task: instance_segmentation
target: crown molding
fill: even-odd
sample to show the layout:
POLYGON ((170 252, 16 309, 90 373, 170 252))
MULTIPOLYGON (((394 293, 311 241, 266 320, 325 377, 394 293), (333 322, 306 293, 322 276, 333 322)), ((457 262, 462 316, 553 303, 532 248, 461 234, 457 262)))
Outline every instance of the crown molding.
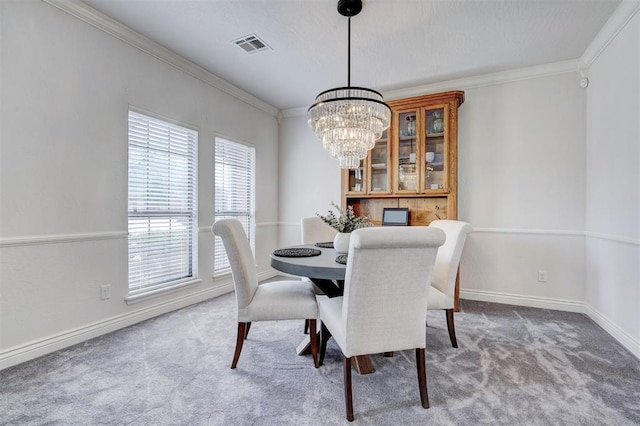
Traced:
MULTIPOLYGON (((404 98, 453 90, 465 90, 473 88, 482 87, 561 74, 573 72, 578 72, 578 60, 570 60, 553 63, 482 75, 434 83, 410 87, 408 88, 381 92, 386 100, 402 99, 404 98)), ((292 117, 306 114, 308 107, 298 107, 281 111, 283 118, 292 117)))
POLYGON ((417 86, 409 88, 383 92, 385 99, 388 100, 398 99, 432 93, 454 90, 465 90, 475 88, 544 77, 578 71, 578 63, 577 59, 559 62, 493 73, 435 83, 417 86))
POLYGON ((306 115, 308 108, 309 107, 296 107, 298 108, 293 108, 280 111, 283 118, 287 118, 291 117, 298 116, 306 115))
POLYGON ((219 90, 267 113, 275 117, 280 112, 277 108, 244 91, 166 48, 103 14, 78 0, 42 0, 46 3, 92 26, 154 57, 219 90))
POLYGON ((621 3, 595 37, 585 51, 580 59, 580 70, 588 69, 610 43, 614 40, 619 33, 640 10, 640 0, 623 0, 621 3))
MULTIPOLYGON (((579 59, 548 64, 423 85, 383 92, 385 99, 391 100, 450 90, 462 90, 542 77, 571 72, 581 73, 591 65, 617 35, 640 10, 640 0, 624 0, 615 11, 579 59)), ((278 119, 305 115, 308 107, 306 106, 281 110, 248 93, 180 56, 168 49, 112 19, 78 0, 42 0, 47 3, 164 62, 219 90, 267 113, 278 119)))
MULTIPOLYGON (((572 72, 576 72, 584 77, 584 71, 589 68, 592 64, 608 45, 640 10, 640 0, 623 0, 593 40, 579 59, 560 62, 512 70, 423 85, 402 89, 382 92, 386 100, 400 99, 414 96, 451 90, 462 90, 530 79, 572 72)), ((280 111, 283 118, 305 115, 308 107, 299 107, 280 111)))

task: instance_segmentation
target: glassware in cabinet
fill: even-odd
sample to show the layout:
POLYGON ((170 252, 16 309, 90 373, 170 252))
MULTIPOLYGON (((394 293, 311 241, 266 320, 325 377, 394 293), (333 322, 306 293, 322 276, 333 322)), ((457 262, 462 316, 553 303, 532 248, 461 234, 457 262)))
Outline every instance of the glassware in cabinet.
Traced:
POLYGON ((387 131, 385 130, 381 138, 376 143, 369 156, 370 162, 370 172, 369 193, 390 193, 390 175, 389 171, 390 155, 391 151, 387 131))
POLYGON ((447 110, 446 105, 426 109, 424 113, 425 123, 425 135, 424 174, 423 189, 426 191, 439 191, 447 189, 447 147, 448 149, 446 134, 447 133, 446 124, 447 110))
POLYGON ((365 184, 366 180, 364 162, 365 161, 361 160, 358 168, 352 169, 347 170, 348 175, 347 180, 347 184, 346 193, 355 194, 363 194, 366 192, 366 188, 365 184))
POLYGON ((396 179, 398 191, 418 192, 417 165, 418 145, 417 110, 398 113, 397 128, 396 130, 398 143, 397 148, 397 156, 396 179))

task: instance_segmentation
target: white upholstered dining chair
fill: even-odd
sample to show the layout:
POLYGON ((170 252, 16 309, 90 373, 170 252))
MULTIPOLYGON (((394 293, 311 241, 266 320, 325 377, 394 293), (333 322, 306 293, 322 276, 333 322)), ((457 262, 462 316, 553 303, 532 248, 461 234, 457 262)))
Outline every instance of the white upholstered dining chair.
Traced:
POLYGON ((322 326, 320 365, 323 361, 328 338, 332 336, 344 355, 344 382, 346 413, 349 421, 354 420, 353 411, 351 377, 351 361, 354 356, 415 349, 419 388, 422 406, 428 408, 425 362, 426 332, 424 326, 426 319, 427 288, 423 281, 431 276, 438 247, 444 243, 445 234, 436 228, 415 227, 383 227, 359 229, 352 233, 347 260, 343 297, 328 298, 319 301, 319 316, 322 326))
POLYGON ((467 236, 472 230, 472 226, 468 223, 462 221, 452 220, 435 220, 430 223, 429 227, 441 229, 445 233, 446 237, 445 243, 438 249, 432 278, 430 282, 428 300, 427 305, 429 310, 445 310, 449 335, 453 347, 458 348, 455 332, 454 319, 454 310, 455 302, 454 297, 456 281, 461 257, 467 236))
MULTIPOLYGON (((314 244, 320 242, 333 242, 333 241, 338 231, 326 223, 319 217, 314 216, 316 217, 305 217, 301 219, 301 244, 314 244)), ((312 283, 314 290, 317 295, 321 295, 325 292, 315 284, 312 283)), ((308 323, 305 323, 305 334, 308 329, 308 323)), ((303 279, 307 281, 312 281, 308 278, 304 277, 303 279)))
POLYGON ((232 272, 236 295, 238 328, 235 353, 231 366, 232 370, 236 367, 244 341, 247 337, 252 322, 280 320, 309 320, 310 326, 310 339, 314 366, 318 368, 318 345, 316 337, 317 302, 311 283, 297 280, 268 282, 259 285, 254 257, 248 240, 240 221, 233 219, 221 219, 214 223, 212 230, 215 235, 221 237, 227 254, 232 272))

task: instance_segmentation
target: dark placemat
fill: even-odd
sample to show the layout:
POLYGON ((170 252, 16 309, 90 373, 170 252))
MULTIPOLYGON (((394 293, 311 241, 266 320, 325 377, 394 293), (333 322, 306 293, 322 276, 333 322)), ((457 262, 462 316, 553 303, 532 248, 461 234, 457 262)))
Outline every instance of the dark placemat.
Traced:
POLYGON ((335 262, 342 264, 346 264, 347 262, 347 256, 348 255, 344 254, 336 257, 335 262))
POLYGON ((272 253, 276 256, 283 257, 308 257, 317 256, 321 254, 321 250, 310 248, 304 248, 300 247, 296 248, 292 248, 277 249, 272 253))
POLYGON ((330 242, 321 242, 315 243, 316 248, 317 247, 324 248, 334 248, 334 244, 331 240, 330 242))

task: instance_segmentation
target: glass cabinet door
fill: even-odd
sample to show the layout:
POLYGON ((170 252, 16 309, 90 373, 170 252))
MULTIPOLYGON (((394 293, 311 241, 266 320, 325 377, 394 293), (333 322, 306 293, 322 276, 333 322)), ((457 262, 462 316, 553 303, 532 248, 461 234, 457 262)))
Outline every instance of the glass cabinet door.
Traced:
POLYGON ((366 180, 365 173, 364 160, 361 160, 358 168, 354 169, 350 169, 346 172, 348 172, 347 185, 346 192, 353 194, 366 193, 366 189, 365 184, 366 180))
POLYGON ((387 131, 385 130, 381 138, 376 143, 369 155, 370 161, 370 180, 369 193, 390 193, 390 172, 389 174, 390 148, 387 131))
POLYGON ((424 192, 447 190, 446 176, 447 172, 446 168, 447 160, 446 126, 447 108, 443 106, 425 110, 425 146, 423 162, 424 162, 423 185, 424 192))
POLYGON ((417 168, 418 138, 418 134, 417 111, 409 111, 398 114, 397 128, 396 128, 398 144, 397 157, 395 161, 397 161, 397 174, 396 179, 398 192, 418 192, 418 182, 417 178, 418 172, 417 168))

